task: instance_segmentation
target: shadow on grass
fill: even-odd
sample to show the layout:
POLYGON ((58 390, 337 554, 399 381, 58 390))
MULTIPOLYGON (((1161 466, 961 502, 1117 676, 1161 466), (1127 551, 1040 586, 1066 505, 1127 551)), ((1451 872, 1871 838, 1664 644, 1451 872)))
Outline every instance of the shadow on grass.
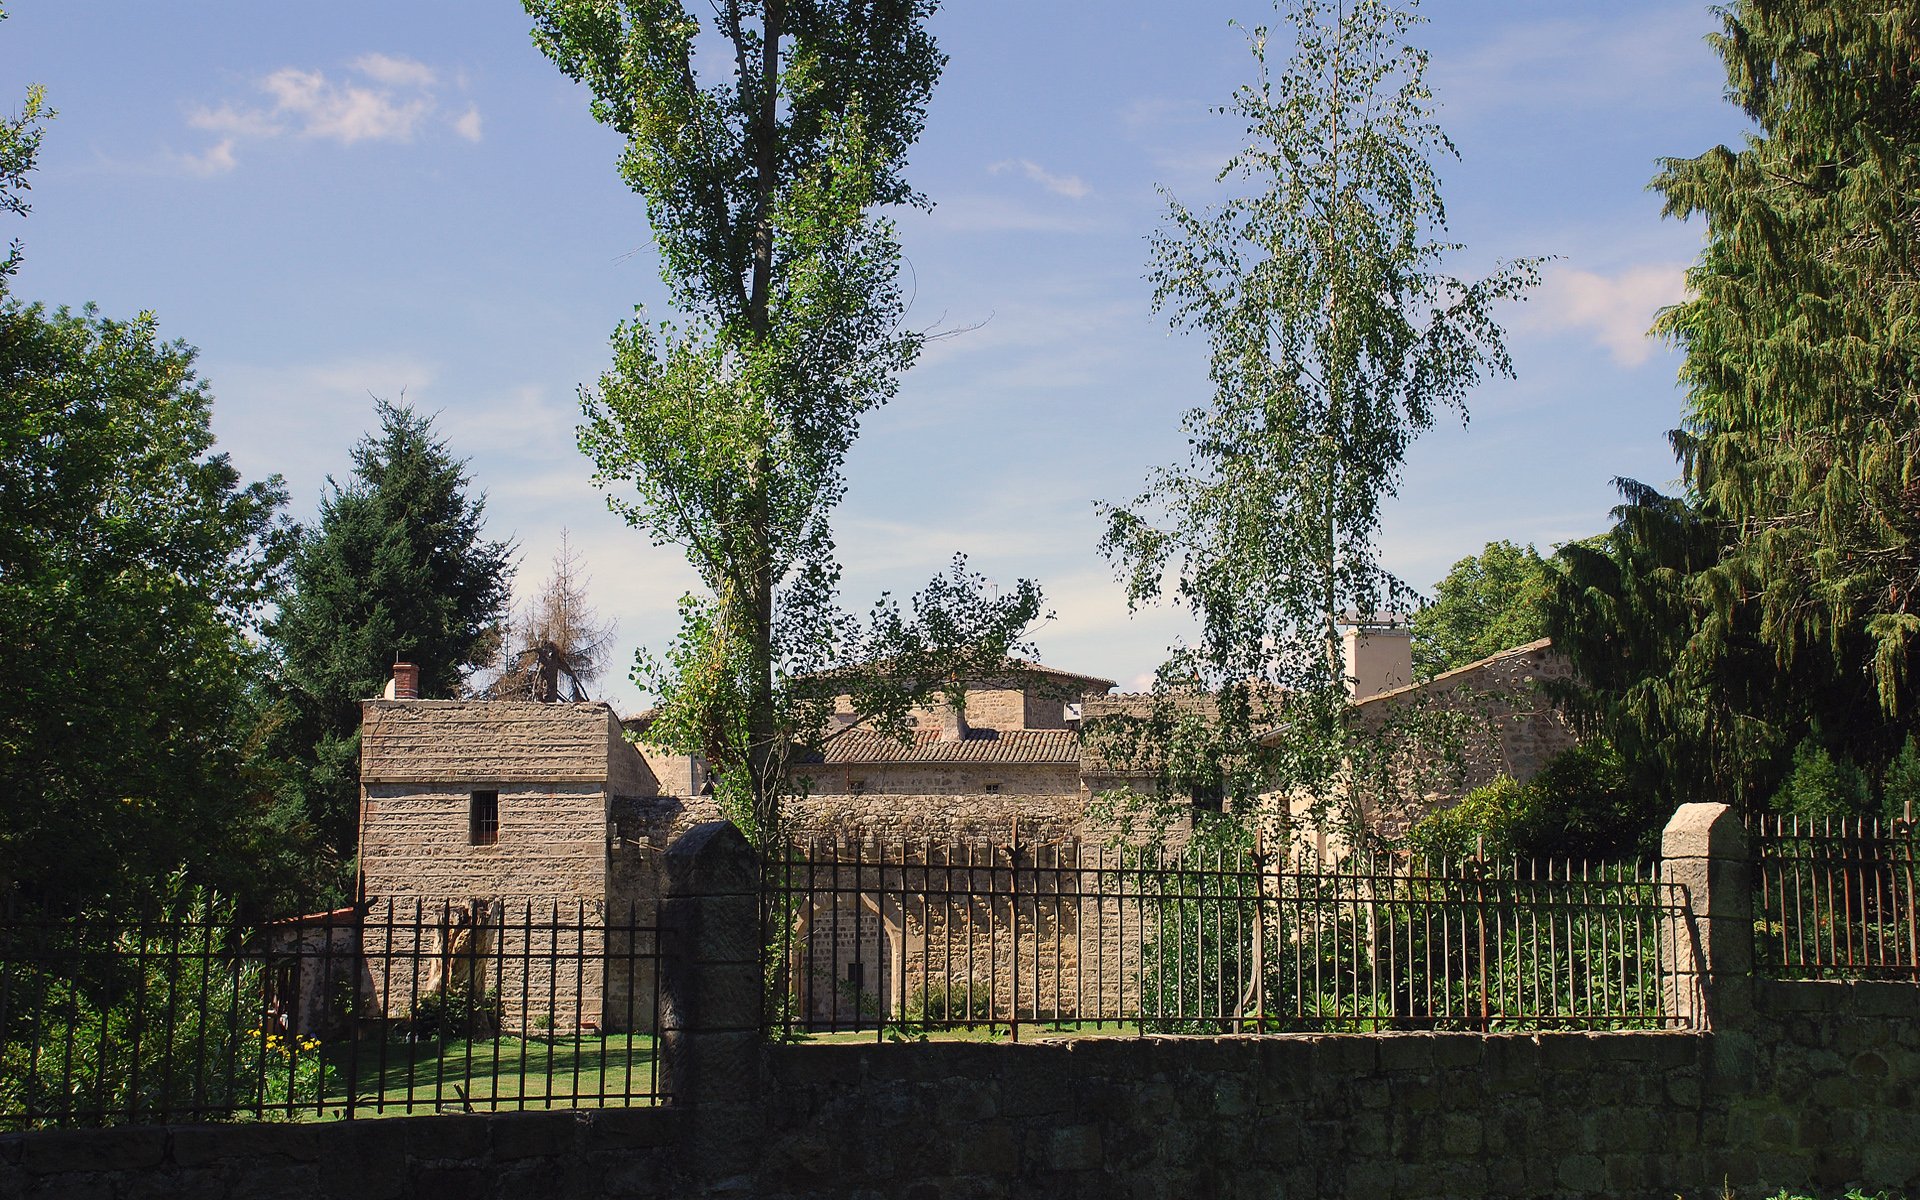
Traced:
POLYGON ((419 1042, 367 1040, 333 1046, 322 1052, 329 1071, 325 1111, 310 1113, 300 1119, 319 1120, 342 1118, 348 1094, 354 1095, 354 1118, 444 1112, 644 1106, 655 1104, 658 1080, 655 1038, 642 1034, 614 1034, 606 1036, 425 1040, 419 1042))

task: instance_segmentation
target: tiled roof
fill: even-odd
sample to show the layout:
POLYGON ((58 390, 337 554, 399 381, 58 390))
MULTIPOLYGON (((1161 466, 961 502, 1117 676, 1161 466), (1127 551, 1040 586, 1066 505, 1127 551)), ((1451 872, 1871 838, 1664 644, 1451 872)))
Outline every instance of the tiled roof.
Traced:
POLYGON ((1078 764, 1080 754, 1077 734, 1066 730, 972 730, 963 741, 942 741, 939 730, 915 730, 907 743, 873 731, 854 729, 841 735, 826 746, 821 759, 827 765, 899 763, 983 763, 1078 764))

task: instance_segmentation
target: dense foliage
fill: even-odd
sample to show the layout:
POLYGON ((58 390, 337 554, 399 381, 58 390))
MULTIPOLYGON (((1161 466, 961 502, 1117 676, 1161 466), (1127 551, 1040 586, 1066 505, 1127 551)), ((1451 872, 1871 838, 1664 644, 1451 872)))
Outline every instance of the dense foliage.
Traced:
POLYGON ((1920 654, 1920 475, 1920 287, 1914 276, 1920 236, 1920 5, 1837 6, 1804 0, 1742 0, 1723 9, 1724 32, 1713 40, 1728 72, 1729 95, 1758 127, 1738 150, 1719 146, 1696 158, 1667 160, 1655 183, 1672 215, 1705 217, 1708 245, 1688 276, 1690 298, 1662 316, 1661 325, 1686 351, 1687 419, 1676 439, 1689 489, 1725 523, 1730 547, 1697 589, 1710 606, 1702 634, 1716 638, 1751 605, 1750 630, 1787 671, 1805 654, 1828 655, 1848 675, 1862 667, 1879 707, 1888 715, 1910 712, 1920 654))
POLYGON ((305 533, 291 563, 291 585, 269 630, 281 656, 280 687, 289 718, 280 742, 296 764, 301 792, 318 831, 341 858, 352 855, 356 836, 360 701, 380 694, 396 659, 418 664, 422 698, 456 696, 466 672, 494 661, 507 595, 512 546, 484 538, 484 497, 473 496, 465 467, 434 434, 432 419, 407 407, 379 402, 380 433, 366 436, 353 450, 354 476, 343 486, 330 481, 317 525, 305 533))
POLYGON ((1549 565, 1530 544, 1524 548, 1504 540, 1488 543, 1479 555, 1459 560, 1436 586, 1434 601, 1421 607, 1411 618, 1415 678, 1427 678, 1545 636, 1549 565))
POLYGON ((137 899, 180 864, 206 882, 245 887, 283 868, 273 774, 260 755, 266 720, 254 688, 266 662, 251 637, 284 557, 274 518, 285 497, 277 479, 248 484, 213 446, 210 392, 194 374, 191 348, 161 341, 150 316, 129 322, 8 301, 0 310, 0 648, 0 795, 7 796, 7 820, 0 827, 0 890, 11 881, 29 892, 137 899))

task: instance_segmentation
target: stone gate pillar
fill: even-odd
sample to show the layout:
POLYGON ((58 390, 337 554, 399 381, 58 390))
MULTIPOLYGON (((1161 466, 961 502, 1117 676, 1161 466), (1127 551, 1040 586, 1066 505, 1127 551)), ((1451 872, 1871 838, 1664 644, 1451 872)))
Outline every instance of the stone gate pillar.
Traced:
POLYGON ((1669 922, 1663 938, 1663 964, 1669 972, 1667 1010, 1701 1028, 1716 1028, 1736 1019, 1750 1008, 1753 947, 1751 864, 1745 827, 1733 809, 1725 804, 1693 803, 1680 806, 1666 826, 1662 837, 1662 880, 1685 886, 1685 914, 1669 922))
POLYGON ((661 968, 661 1086, 672 1105, 686 1109, 700 1162, 736 1161, 752 1156, 759 1140, 765 1061, 762 1027, 762 941, 759 911, 759 858, 736 827, 725 821, 700 824, 676 839, 666 850, 660 918, 666 940, 661 968))

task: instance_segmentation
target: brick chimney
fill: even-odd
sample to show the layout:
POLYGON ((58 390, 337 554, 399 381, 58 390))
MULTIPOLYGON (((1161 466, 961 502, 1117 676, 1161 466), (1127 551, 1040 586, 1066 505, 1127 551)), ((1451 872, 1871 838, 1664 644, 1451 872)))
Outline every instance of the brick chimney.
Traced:
POLYGON ((395 661, 392 670, 391 698, 398 700, 417 700, 419 696, 419 669, 416 664, 395 661))

